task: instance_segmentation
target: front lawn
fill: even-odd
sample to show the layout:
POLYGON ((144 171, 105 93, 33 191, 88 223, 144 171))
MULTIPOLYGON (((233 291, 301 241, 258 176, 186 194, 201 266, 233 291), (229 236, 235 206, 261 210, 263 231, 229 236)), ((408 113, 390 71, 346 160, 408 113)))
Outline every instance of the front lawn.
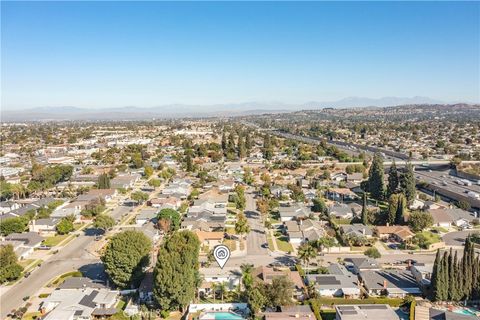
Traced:
POLYGON ((278 238, 276 238, 277 246, 279 250, 286 252, 292 252, 293 250, 293 249, 292 245, 288 242, 288 238, 284 236, 278 238))
POLYGON ((421 248, 424 249, 428 249, 431 244, 437 243, 441 241, 441 237, 438 234, 427 231, 422 231, 424 232, 418 232, 414 237, 412 241, 413 243, 417 245, 421 248))
POLYGON ((44 245, 46 246, 53 247, 57 245, 68 237, 70 235, 66 234, 68 235, 58 235, 46 238, 43 242, 44 245))

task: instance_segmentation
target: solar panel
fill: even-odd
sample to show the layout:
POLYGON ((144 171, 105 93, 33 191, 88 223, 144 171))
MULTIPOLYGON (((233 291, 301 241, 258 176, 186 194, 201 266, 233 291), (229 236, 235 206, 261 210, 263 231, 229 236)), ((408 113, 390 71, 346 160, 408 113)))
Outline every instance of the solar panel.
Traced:
POLYGON ((385 305, 360 305, 362 306, 357 306, 361 309, 373 310, 374 309, 387 309, 389 308, 385 305))

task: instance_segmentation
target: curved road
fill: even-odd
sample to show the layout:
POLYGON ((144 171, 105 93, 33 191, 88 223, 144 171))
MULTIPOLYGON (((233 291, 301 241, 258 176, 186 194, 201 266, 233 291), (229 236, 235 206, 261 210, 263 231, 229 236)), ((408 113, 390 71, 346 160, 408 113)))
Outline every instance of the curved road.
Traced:
POLYGON ((5 319, 12 310, 17 309, 25 304, 24 297, 36 295, 39 290, 54 278, 67 272, 79 270, 86 273, 88 277, 97 278, 101 278, 103 274, 103 268, 99 258, 89 253, 86 249, 94 240, 95 235, 87 230, 87 234, 82 232, 80 236, 72 240, 56 254, 51 256, 48 260, 42 263, 41 267, 37 268, 28 278, 23 278, 9 289, 2 291, 0 298, 0 319, 5 319))

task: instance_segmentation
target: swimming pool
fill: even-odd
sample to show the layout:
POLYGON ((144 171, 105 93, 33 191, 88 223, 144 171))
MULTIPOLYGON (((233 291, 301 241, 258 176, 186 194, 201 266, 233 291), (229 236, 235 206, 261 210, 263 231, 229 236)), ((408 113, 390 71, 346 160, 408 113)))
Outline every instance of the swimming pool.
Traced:
POLYGON ((200 316, 200 320, 243 320, 245 319, 241 316, 237 314, 230 312, 209 312, 200 316))
POLYGON ((453 311, 454 313, 470 316, 476 316, 476 313, 475 312, 470 310, 471 309, 457 309, 453 311))

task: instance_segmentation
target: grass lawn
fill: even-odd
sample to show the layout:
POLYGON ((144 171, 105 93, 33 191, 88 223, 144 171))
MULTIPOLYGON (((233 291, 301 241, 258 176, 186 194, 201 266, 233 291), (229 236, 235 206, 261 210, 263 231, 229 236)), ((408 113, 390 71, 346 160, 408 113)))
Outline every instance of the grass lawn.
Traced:
POLYGON ((267 242, 270 250, 273 251, 274 249, 274 244, 271 236, 270 235, 269 233, 267 236, 267 242))
POLYGON ((235 228, 233 227, 226 227, 225 230, 226 233, 234 235, 232 234, 236 234, 235 228))
POLYGON ((428 248, 431 244, 436 243, 441 241, 441 237, 438 234, 427 231, 423 231, 416 234, 417 236, 419 235, 423 235, 421 236, 425 237, 425 241, 423 243, 419 243, 420 247, 424 248, 428 248))
POLYGON ((34 259, 25 259, 23 260, 19 260, 18 263, 24 268, 30 264, 34 261, 36 260, 34 259))
POLYGON ((353 219, 332 219, 333 222, 338 225, 347 225, 351 224, 351 220, 353 219))
POLYGON ((448 232, 448 230, 442 227, 433 227, 430 229, 435 230, 439 232, 446 233, 448 232))
POLYGON ((227 239, 223 241, 223 244, 229 248, 231 250, 229 251, 234 251, 236 248, 236 244, 234 240, 227 239))
POLYGON ((64 274, 63 274, 55 279, 50 283, 47 286, 47 287, 60 285, 60 284, 64 282, 64 280, 70 277, 82 277, 82 273, 79 271, 71 271, 73 272, 68 272, 64 274))
POLYGON ((57 245, 62 241, 68 237, 70 235, 66 234, 68 235, 58 235, 46 238, 43 242, 44 245, 47 246, 53 247, 57 245))
POLYGON ((35 319, 40 318, 41 314, 40 312, 31 312, 29 313, 25 313, 21 319, 24 320, 31 320, 35 319))
POLYGON ((286 237, 282 236, 283 237, 276 238, 277 246, 279 250, 286 252, 292 252, 293 250, 293 249, 292 245, 288 242, 286 237))

